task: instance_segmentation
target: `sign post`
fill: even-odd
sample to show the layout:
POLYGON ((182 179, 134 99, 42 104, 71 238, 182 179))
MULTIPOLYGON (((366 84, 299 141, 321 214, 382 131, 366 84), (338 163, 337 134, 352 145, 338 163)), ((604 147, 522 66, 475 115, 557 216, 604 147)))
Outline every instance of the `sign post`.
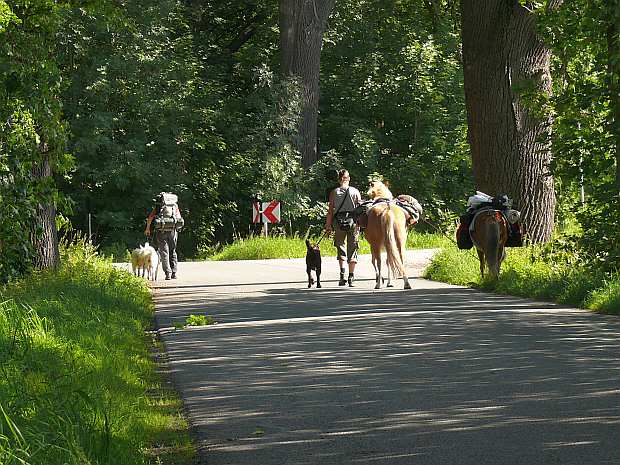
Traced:
POLYGON ((274 201, 261 203, 257 201, 252 202, 252 222, 255 223, 263 222, 263 229, 264 237, 268 237, 268 223, 276 223, 280 222, 281 214, 280 205, 280 201, 272 200, 274 201))

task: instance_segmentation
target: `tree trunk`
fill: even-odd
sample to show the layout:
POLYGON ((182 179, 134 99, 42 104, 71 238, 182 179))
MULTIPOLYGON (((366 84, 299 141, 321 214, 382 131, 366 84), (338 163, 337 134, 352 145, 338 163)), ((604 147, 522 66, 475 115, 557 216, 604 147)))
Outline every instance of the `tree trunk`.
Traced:
MULTIPOLYGON (((56 211, 54 203, 50 199, 49 203, 38 205, 37 210, 35 229, 33 236, 33 241, 36 252, 34 263, 35 267, 39 269, 55 269, 59 264, 60 260, 59 256, 58 235, 56 225, 56 211)), ((45 183, 51 181, 52 173, 50 162, 48 157, 44 155, 42 162, 38 165, 32 168, 31 173, 35 182, 45 183)))
POLYGON ((280 0, 279 11, 281 66, 282 74, 287 77, 292 76, 298 79, 303 89, 303 107, 299 125, 297 145, 302 157, 302 163, 305 168, 310 166, 318 159, 317 132, 319 88, 320 60, 324 30, 335 0, 280 0))
POLYGON ((549 135, 552 121, 549 116, 536 115, 525 107, 516 87, 526 88, 546 93, 551 93, 550 50, 537 38, 534 15, 516 0, 461 0, 464 83, 468 123, 468 139, 471 149, 475 183, 478 189, 490 195, 505 193, 514 200, 514 206, 522 212, 523 223, 531 240, 535 242, 544 242, 550 239, 554 223, 555 196, 553 179, 549 169, 551 155, 549 135))

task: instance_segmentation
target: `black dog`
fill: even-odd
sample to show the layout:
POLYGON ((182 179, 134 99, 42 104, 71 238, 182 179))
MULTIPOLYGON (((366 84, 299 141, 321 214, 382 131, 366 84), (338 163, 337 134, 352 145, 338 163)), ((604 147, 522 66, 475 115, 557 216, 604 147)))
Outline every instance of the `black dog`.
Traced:
POLYGON ((313 246, 307 238, 306 240, 307 252, 306 256, 306 260, 308 279, 308 288, 311 288, 314 283, 314 280, 311 275, 311 270, 315 270, 316 274, 316 287, 321 288, 320 278, 321 270, 321 257, 319 245, 313 246))

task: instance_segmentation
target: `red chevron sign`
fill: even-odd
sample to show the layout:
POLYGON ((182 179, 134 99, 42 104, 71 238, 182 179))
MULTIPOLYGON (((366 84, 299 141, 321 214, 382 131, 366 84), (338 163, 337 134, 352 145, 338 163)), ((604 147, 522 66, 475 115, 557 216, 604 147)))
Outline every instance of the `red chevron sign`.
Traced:
POLYGON ((252 222, 255 223, 260 223, 261 221, 261 204, 258 202, 252 202, 252 222))
POLYGON ((268 223, 278 223, 280 220, 280 201, 274 201, 262 203, 262 208, 263 222, 268 223))

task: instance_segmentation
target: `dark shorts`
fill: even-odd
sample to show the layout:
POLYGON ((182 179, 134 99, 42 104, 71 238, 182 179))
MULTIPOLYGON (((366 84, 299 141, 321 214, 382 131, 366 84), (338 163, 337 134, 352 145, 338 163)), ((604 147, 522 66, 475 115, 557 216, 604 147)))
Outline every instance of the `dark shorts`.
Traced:
POLYGON ((359 229, 356 225, 349 231, 341 231, 336 224, 334 227, 335 234, 334 239, 334 245, 337 249, 337 258, 342 260, 346 259, 347 262, 352 263, 350 262, 357 263, 357 254, 359 246, 359 229), (345 246, 345 239, 346 241, 346 249, 345 246))

